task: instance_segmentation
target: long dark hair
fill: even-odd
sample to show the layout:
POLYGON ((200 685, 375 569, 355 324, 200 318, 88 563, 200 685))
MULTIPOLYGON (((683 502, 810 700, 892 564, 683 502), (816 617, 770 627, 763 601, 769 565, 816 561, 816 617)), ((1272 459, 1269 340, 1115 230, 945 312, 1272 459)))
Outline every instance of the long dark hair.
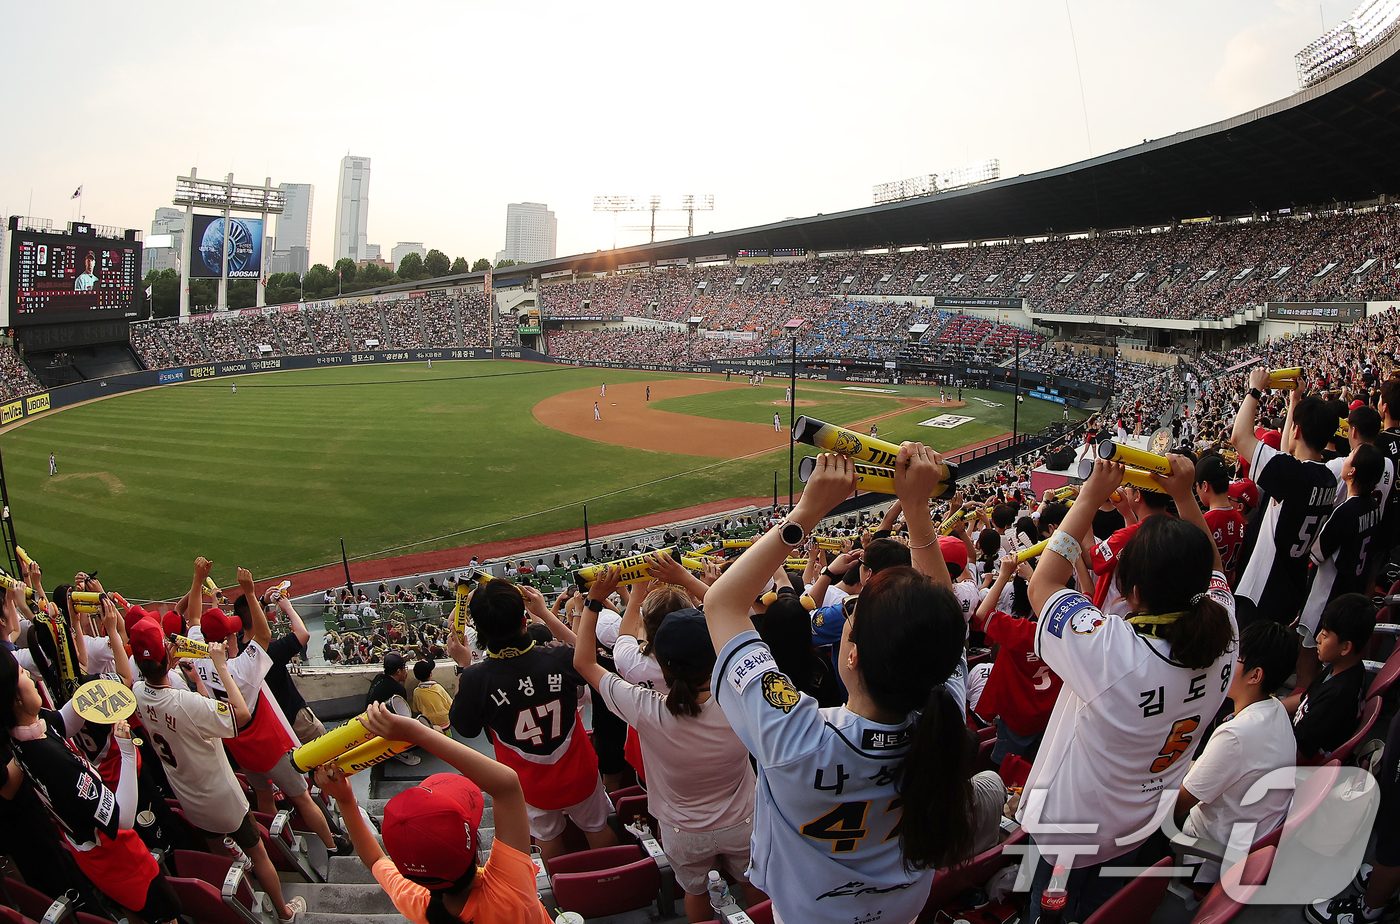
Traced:
POLYGON ((812 635, 812 618, 796 596, 781 594, 765 611, 759 630, 760 637, 767 644, 780 672, 789 678, 798 690, 815 696, 819 678, 812 635))
POLYGON ((1225 609, 1207 594, 1215 555, 1214 539, 1196 526, 1175 517, 1159 515, 1146 519, 1123 549, 1117 567, 1117 578, 1121 592, 1126 598, 1136 589, 1143 614, 1182 613, 1174 621, 1156 627, 1156 636, 1171 644, 1171 658, 1188 669, 1208 668, 1234 645, 1234 632, 1225 609))
POLYGON ((425 917, 429 924, 462 924, 461 919, 447 910, 444 899, 447 894, 463 893, 470 890, 477 874, 477 866, 473 860, 465 874, 449 887, 430 890, 430 898, 425 910, 425 917))
POLYGON ((703 708, 699 700, 699 694, 708 688, 713 667, 713 658, 710 664, 702 669, 694 669, 680 670, 658 657, 663 676, 669 687, 665 703, 669 713, 678 717, 697 717, 703 708))
POLYGON ((640 608, 646 638, 639 643, 639 653, 645 656, 652 655, 652 642, 662 622, 667 614, 694 606, 691 599, 684 591, 679 588, 668 585, 656 588, 646 597, 640 608))
POLYGON ((895 785, 904 802, 900 849, 907 869, 944 867, 969 854, 973 839, 971 774, 975 751, 960 710, 945 685, 959 666, 964 647, 966 626, 958 602, 950 588, 909 567, 900 566, 879 571, 862 591, 857 610, 851 617, 850 641, 857 646, 859 674, 866 691, 881 709, 902 716, 921 710, 910 746, 895 772, 895 785))

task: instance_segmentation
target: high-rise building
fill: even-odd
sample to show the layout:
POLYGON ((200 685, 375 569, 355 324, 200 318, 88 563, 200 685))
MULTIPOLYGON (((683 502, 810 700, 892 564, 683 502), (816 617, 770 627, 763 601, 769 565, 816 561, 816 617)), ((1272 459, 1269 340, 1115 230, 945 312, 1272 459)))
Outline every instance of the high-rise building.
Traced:
POLYGON ((409 252, 416 253, 421 257, 426 257, 427 252, 422 242, 399 242, 391 249, 391 262, 396 271, 403 259, 409 252))
POLYGON ((510 259, 518 263, 530 263, 554 258, 556 254, 557 222, 553 212, 545 204, 525 202, 508 204, 505 249, 496 254, 497 264, 503 259, 510 259))
POLYGON ((303 276, 309 269, 309 250, 314 192, 312 184, 281 183, 280 187, 286 198, 285 210, 278 217, 274 246, 271 252, 270 273, 291 272, 303 276))
POLYGON ((143 275, 153 270, 159 272, 169 269, 178 269, 183 236, 185 215, 183 210, 169 207, 156 208, 151 227, 151 236, 147 238, 143 252, 143 275))
POLYGON ((365 259, 367 244, 367 222, 369 202, 368 192, 370 181, 370 158, 348 155, 342 159, 338 190, 336 213, 336 238, 333 258, 336 262, 347 257, 357 262, 365 259))
POLYGON ((367 244, 363 255, 363 259, 371 261, 379 261, 381 258, 381 245, 377 244, 367 244))

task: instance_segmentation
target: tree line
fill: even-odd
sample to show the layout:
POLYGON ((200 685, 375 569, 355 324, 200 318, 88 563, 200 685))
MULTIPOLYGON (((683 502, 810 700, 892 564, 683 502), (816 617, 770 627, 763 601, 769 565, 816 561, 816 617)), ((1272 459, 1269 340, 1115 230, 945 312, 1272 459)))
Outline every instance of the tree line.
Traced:
MULTIPOLYGON (((441 250, 431 249, 424 257, 415 252, 404 255, 396 269, 371 263, 359 268, 350 258, 342 258, 332 268, 320 262, 311 267, 302 278, 295 273, 274 273, 268 277, 265 296, 266 305, 280 305, 306 300, 320 300, 400 283, 492 269, 489 259, 480 258, 470 265, 464 257, 450 259, 441 250)), ((147 272, 142 286, 151 288, 150 304, 152 317, 176 317, 179 311, 179 273, 174 269, 147 272)), ((230 279, 228 285, 228 307, 231 311, 256 305, 256 279, 230 279)), ((190 303, 192 310, 198 308, 212 310, 217 301, 218 279, 190 279, 190 303)), ((514 265, 515 261, 504 258, 495 267, 500 268, 514 265)))

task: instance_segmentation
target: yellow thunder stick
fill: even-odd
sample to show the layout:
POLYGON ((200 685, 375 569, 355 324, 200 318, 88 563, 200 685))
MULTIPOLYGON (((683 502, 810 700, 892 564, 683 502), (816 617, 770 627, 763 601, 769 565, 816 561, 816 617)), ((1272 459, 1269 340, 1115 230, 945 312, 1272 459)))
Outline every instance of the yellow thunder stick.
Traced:
POLYGON ((784 566, 786 570, 805 570, 809 562, 809 559, 794 559, 785 559, 784 566))
POLYGON ((209 657, 209 648, 207 644, 187 637, 172 633, 168 638, 174 649, 175 656, 181 658, 202 659, 209 657))
POLYGON ((1076 496, 1077 489, 1072 486, 1066 485, 1053 491, 1052 496, 1057 500, 1062 500, 1076 496))
POLYGON ((1016 555, 1016 560, 1018 564, 1037 557, 1044 551, 1049 541, 1048 538, 1026 549, 1019 550, 1016 555))
POLYGON ((1270 370, 1269 374, 1268 387, 1272 389, 1290 390, 1297 389, 1303 370, 1299 367, 1270 370))
POLYGON ((966 519, 967 513, 961 508, 949 515, 942 523, 939 530, 941 535, 951 535, 965 518, 966 519))
POLYGON ((32 600, 34 596, 33 588, 3 572, 0 572, 0 585, 7 589, 23 587, 26 599, 32 600))
POLYGON ((456 600, 452 620, 452 631, 459 636, 464 636, 467 623, 467 607, 471 589, 465 582, 459 582, 456 587, 456 600))
MULTIPOLYGON (((803 415, 798 418, 792 429, 792 439, 829 451, 851 456, 855 460, 874 466, 888 468, 895 464, 900 449, 897 445, 803 415)), ((935 498, 946 496, 955 492, 958 470, 956 464, 943 462, 944 470, 935 498)), ((888 490, 872 487, 860 486, 867 490, 893 494, 893 469, 889 468, 891 475, 888 490)))
POLYGON ((336 764, 346 775, 352 775, 386 760, 413 747, 412 743, 390 740, 377 736, 334 759, 336 764))
POLYGON ((15 551, 20 562, 27 567, 28 566, 34 563, 22 547, 16 546, 15 551))
POLYGON ((575 582, 579 589, 586 591, 608 568, 617 567, 623 569, 619 579, 620 584, 635 583, 651 576, 651 563, 647 557, 652 554, 665 554, 675 560, 674 547, 667 547, 654 552, 640 553, 600 565, 584 567, 575 571, 575 582))
POLYGON ((842 548, 841 540, 833 537, 817 536, 811 537, 816 541, 818 548, 828 551, 840 551, 842 548))
POLYGON ((1348 439, 1350 434, 1350 425, 1346 418, 1339 418, 1338 428, 1335 432, 1335 436, 1340 439, 1348 439))
POLYGON ((1098 443, 1096 450, 1098 458, 1165 475, 1171 475, 1170 462, 1166 457, 1107 440, 1098 443))
MULTIPOLYGON (((894 468, 871 465, 860 462, 853 463, 857 476, 857 489, 875 493, 894 494, 894 468)), ((809 455, 799 462, 798 476, 800 481, 806 483, 815 469, 817 458, 809 455)))
POLYGON ((1130 485, 1142 490, 1160 493, 1165 493, 1160 485, 1151 476, 1149 472, 1139 469, 1129 467, 1124 470, 1121 485, 1130 485))
POLYGON ((725 549, 745 549, 751 547, 755 541, 751 539, 736 539, 732 540, 722 540, 721 546, 725 549))
POLYGON ((292 762, 300 772, 306 773, 327 762, 336 758, 378 737, 366 729, 363 723, 363 714, 307 743, 292 750, 292 762))

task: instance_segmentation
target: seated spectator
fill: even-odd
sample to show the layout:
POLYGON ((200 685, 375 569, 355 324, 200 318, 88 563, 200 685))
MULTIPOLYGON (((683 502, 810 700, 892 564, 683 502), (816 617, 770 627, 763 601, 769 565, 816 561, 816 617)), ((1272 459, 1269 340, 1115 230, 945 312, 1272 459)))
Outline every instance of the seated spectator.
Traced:
POLYGON ((413 695, 413 712, 426 718, 432 726, 445 733, 449 725, 449 714, 451 706, 451 697, 442 685, 433 680, 432 676, 436 666, 433 660, 425 660, 414 663, 413 673, 418 682, 413 695))
POLYGON ((1296 690, 1283 702, 1292 716, 1298 754, 1301 761, 1324 759, 1354 734, 1367 682, 1366 670, 1361 666, 1362 650, 1374 632, 1376 608, 1365 595, 1354 593, 1340 596, 1331 602, 1321 614, 1316 635, 1318 659, 1324 666, 1322 671, 1306 689, 1296 690))
MULTIPOLYGON (((1288 789, 1271 788, 1256 800, 1250 793, 1258 781, 1274 770, 1294 766, 1294 748, 1287 708, 1270 693, 1287 680, 1296 659, 1296 637, 1286 628, 1268 621, 1258 621, 1241 632, 1235 667, 1227 695, 1233 704, 1233 714, 1214 730, 1203 751, 1189 769, 1176 800, 1175 815, 1183 834, 1224 845, 1230 842, 1236 824, 1254 824, 1254 841, 1281 825, 1292 798, 1288 789)), ((1211 884, 1219 879, 1220 865, 1208 859, 1201 864, 1194 881, 1211 884)))

